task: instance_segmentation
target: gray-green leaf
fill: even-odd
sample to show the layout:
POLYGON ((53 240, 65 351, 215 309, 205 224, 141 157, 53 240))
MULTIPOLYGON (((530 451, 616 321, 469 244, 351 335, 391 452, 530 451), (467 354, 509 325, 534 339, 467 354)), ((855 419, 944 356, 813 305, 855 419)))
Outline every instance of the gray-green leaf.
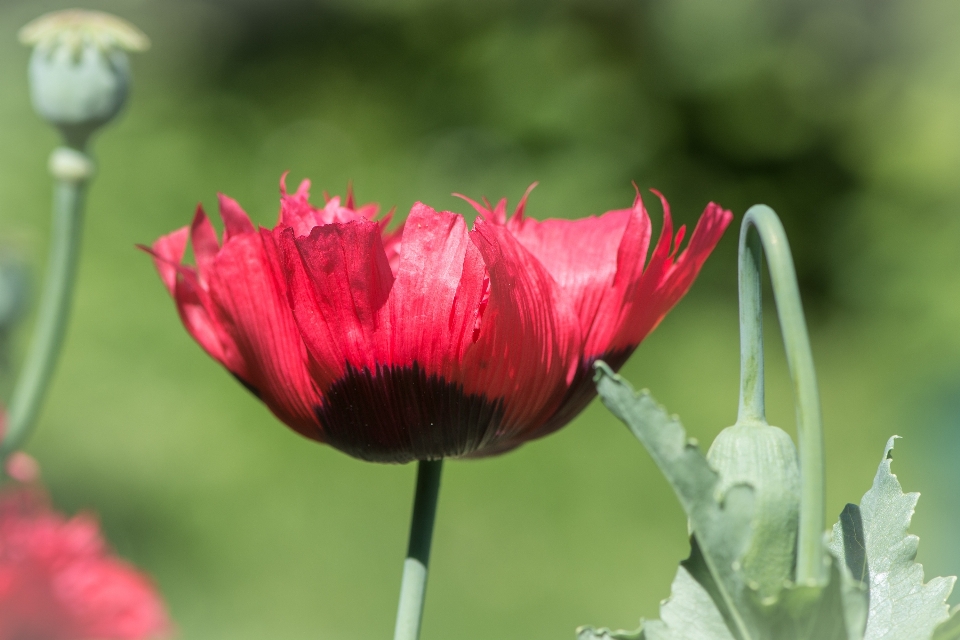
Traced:
POLYGON ((719 614, 733 640, 847 640, 860 638, 866 606, 864 589, 850 575, 845 566, 828 557, 825 573, 831 577, 827 584, 816 586, 785 585, 777 598, 762 598, 747 582, 740 568, 740 561, 750 541, 754 490, 748 485, 735 485, 721 495, 719 478, 695 443, 689 440, 678 418, 667 414, 646 391, 635 393, 631 386, 600 361, 596 366, 598 391, 604 403, 644 445, 673 488, 689 519, 692 532, 690 558, 684 561, 674 585, 674 594, 661 611, 663 621, 649 622, 637 633, 584 630, 579 640, 599 640, 636 638, 674 640, 703 636, 697 624, 710 631, 719 614))
POLYGON ((604 404, 623 422, 644 445, 673 488, 690 521, 690 526, 699 544, 706 567, 713 578, 713 584, 705 585, 735 638, 742 640, 759 637, 753 633, 736 604, 745 588, 742 578, 735 569, 749 542, 753 497, 752 488, 747 485, 735 485, 723 496, 718 495, 719 476, 711 467, 695 442, 689 440, 677 417, 668 415, 645 390, 637 394, 630 385, 601 362, 596 364, 598 391, 604 404))
POLYGON ((661 603, 660 612, 661 620, 642 621, 641 629, 635 632, 617 631, 587 627, 578 630, 578 640, 734 640, 721 615, 714 605, 710 596, 682 565, 678 569, 671 587, 671 596, 661 603))
POLYGON ((892 452, 896 436, 888 441, 872 487, 862 498, 860 508, 863 530, 863 541, 852 541, 845 536, 841 521, 834 526, 831 550, 839 558, 847 561, 847 554, 859 544, 865 549, 870 598, 865 640, 930 640, 936 627, 948 617, 947 600, 956 578, 935 578, 923 584, 923 567, 915 561, 919 538, 907 532, 919 497, 919 493, 904 494, 896 476, 891 472, 892 452))

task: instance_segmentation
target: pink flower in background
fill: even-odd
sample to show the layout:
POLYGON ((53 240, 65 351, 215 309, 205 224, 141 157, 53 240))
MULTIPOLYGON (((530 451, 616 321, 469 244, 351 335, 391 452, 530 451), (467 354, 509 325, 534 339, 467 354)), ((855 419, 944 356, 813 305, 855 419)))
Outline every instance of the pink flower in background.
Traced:
POLYGON ((94 519, 86 514, 68 518, 52 510, 44 493, 35 488, 9 488, 0 493, 0 640, 135 640, 161 637, 169 631, 170 625, 162 601, 148 578, 131 565, 110 553, 94 519))

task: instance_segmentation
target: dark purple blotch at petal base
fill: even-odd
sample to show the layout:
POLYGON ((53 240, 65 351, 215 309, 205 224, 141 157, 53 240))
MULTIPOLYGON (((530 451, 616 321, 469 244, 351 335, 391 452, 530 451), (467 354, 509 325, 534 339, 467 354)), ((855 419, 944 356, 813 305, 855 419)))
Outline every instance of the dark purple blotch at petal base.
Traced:
POLYGON ((482 451, 469 457, 478 458, 501 454, 514 449, 531 440, 545 436, 565 426, 580 414, 597 395, 594 379, 594 364, 601 359, 615 371, 619 370, 635 350, 636 346, 626 348, 608 352, 598 357, 588 358, 581 361, 562 401, 558 407, 542 426, 535 430, 523 432, 512 438, 504 439, 487 447, 482 451))
POLYGON ((263 400, 260 391, 255 387, 244 379, 235 373, 231 372, 231 374, 239 383, 259 400, 263 400))
POLYGON ((502 399, 492 400, 478 394, 466 394, 460 384, 449 382, 435 375, 427 375, 416 362, 409 366, 377 366, 375 370, 358 369, 348 364, 346 374, 326 391, 323 404, 316 408, 317 419, 322 426, 324 441, 352 456, 369 461, 403 463, 413 461, 465 456, 487 444, 495 437, 503 419, 504 412, 502 399))
POLYGON ((594 365, 598 360, 602 360, 615 371, 619 370, 636 348, 635 346, 606 353, 598 357, 588 358, 581 361, 561 404, 551 417, 534 433, 533 437, 541 437, 559 429, 569 423, 581 413, 597 395, 596 387, 594 381, 594 365))

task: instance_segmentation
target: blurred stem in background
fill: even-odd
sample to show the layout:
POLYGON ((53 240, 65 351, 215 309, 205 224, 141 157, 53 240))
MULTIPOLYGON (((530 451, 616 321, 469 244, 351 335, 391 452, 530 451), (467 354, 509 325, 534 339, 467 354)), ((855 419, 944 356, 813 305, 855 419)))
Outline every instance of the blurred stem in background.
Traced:
POLYGON ((8 391, 7 386, 8 378, 11 374, 11 344, 14 331, 22 320, 30 297, 29 288, 29 269, 24 255, 17 249, 20 243, 10 242, 5 238, 0 243, 0 378, 4 391, 8 391))
POLYGON ((85 190, 94 173, 94 163, 85 150, 91 135, 118 114, 126 100, 130 81, 129 63, 125 51, 142 51, 148 47, 147 37, 129 23, 104 13, 73 10, 47 14, 29 23, 20 32, 21 42, 34 48, 29 67, 30 88, 33 105, 38 114, 59 129, 66 143, 51 154, 49 168, 55 180, 50 252, 37 322, 25 362, 14 387, 0 450, 1 462, 25 443, 36 420, 59 356, 66 330, 79 258, 85 190))
POLYGON ((62 147, 55 150, 51 156, 49 168, 56 182, 54 192, 52 234, 48 264, 37 321, 23 369, 17 379, 9 407, 6 429, 0 451, 2 460, 22 446, 35 422, 60 352, 66 331, 79 257, 85 191, 94 169, 92 160, 83 151, 62 147))
POLYGON ((428 567, 443 460, 419 462, 407 557, 404 563, 394 640, 415 640, 419 638, 424 602, 428 567))

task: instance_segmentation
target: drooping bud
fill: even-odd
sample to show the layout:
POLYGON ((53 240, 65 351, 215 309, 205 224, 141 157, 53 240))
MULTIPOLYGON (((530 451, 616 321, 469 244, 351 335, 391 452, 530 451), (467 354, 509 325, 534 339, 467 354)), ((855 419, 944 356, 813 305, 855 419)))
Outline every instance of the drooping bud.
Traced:
POLYGON ((94 131, 117 115, 126 100, 130 83, 130 72, 127 51, 143 51, 150 45, 147 37, 130 23, 109 14, 94 11, 70 10, 50 13, 34 20, 21 29, 19 36, 22 43, 34 47, 29 68, 30 91, 33 105, 38 114, 61 130, 69 145, 81 149, 94 131))
POLYGON ((740 564, 748 583, 759 595, 761 599, 774 598, 787 581, 792 581, 795 563, 800 501, 800 477, 797 450, 790 436, 779 428, 760 422, 739 424, 723 429, 711 446, 706 458, 721 477, 718 490, 723 494, 731 487, 738 484, 749 484, 754 489, 754 511, 751 543, 740 564))

